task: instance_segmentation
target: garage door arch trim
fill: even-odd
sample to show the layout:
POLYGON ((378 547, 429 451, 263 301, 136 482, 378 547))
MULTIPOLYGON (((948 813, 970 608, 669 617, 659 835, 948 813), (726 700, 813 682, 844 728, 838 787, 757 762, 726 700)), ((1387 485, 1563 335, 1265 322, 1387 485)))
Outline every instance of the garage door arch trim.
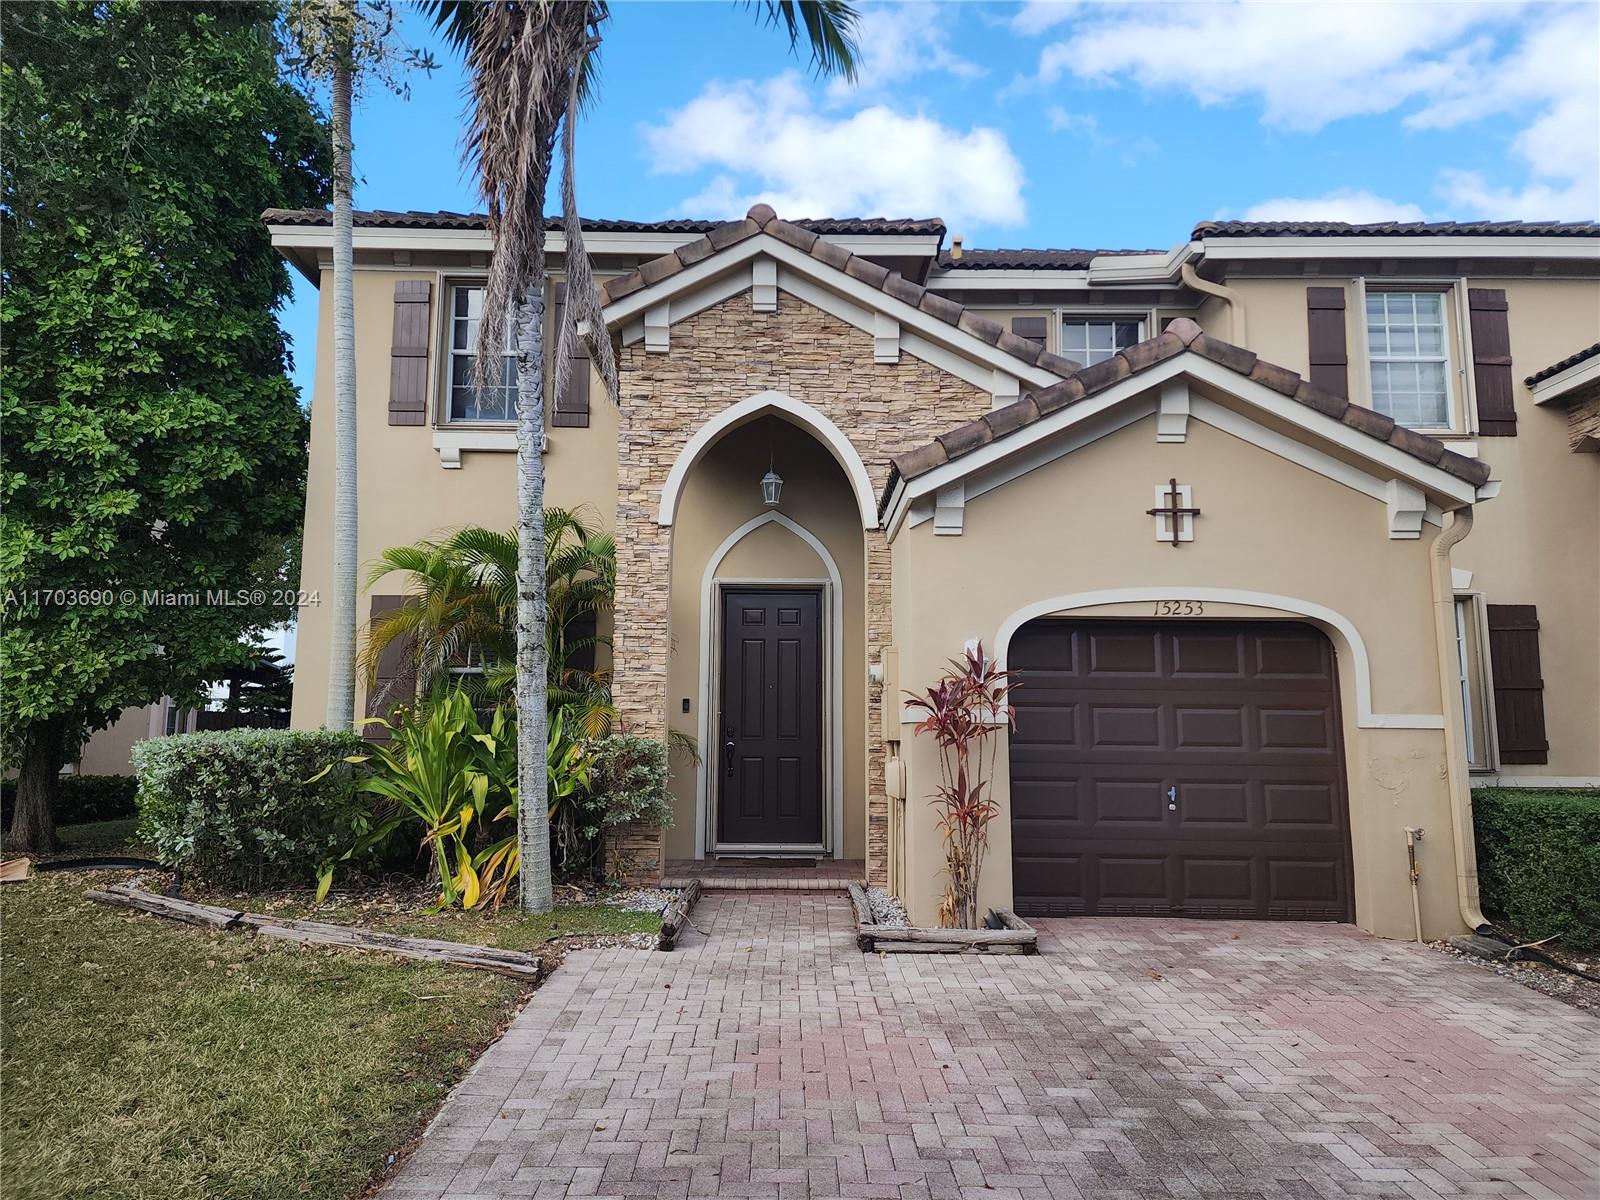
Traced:
POLYGON ((1370 663, 1365 644, 1356 626, 1347 617, 1325 606, 1297 598, 1247 590, 1206 587, 1143 587, 1106 589, 1074 593, 1035 602, 1017 610, 1001 624, 995 643, 996 662, 1003 669, 1007 662, 1011 640, 1029 622, 1042 617, 1067 614, 1072 611, 1109 604, 1163 600, 1188 600, 1238 604, 1307 618, 1335 639, 1336 651, 1341 645, 1348 650, 1359 728, 1444 730, 1444 715, 1375 713, 1372 707, 1370 663))

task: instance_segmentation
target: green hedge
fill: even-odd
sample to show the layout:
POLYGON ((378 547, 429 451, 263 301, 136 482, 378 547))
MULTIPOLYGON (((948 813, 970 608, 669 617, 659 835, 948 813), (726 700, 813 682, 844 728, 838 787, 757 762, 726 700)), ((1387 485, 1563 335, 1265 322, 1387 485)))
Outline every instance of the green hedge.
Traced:
POLYGON ((349 732, 241 729, 171 736, 137 743, 132 754, 138 774, 139 838, 156 848, 162 861, 212 881, 250 888, 281 881, 311 883, 320 864, 354 843, 367 806, 354 792, 354 769, 341 760, 364 751, 361 738, 349 732))
POLYGON ((1558 791, 1511 789, 1485 789, 1472 792, 1482 907, 1488 915, 1505 920, 1516 933, 1531 941, 1559 935, 1568 947, 1580 949, 1600 948, 1600 791, 1558 791))
MULTIPOLYGON (((55 808, 55 821, 58 826, 128 818, 135 815, 136 778, 131 775, 72 775, 60 777, 55 808)), ((0 820, 9 825, 14 808, 16 792, 16 781, 7 781, 0 785, 0 820)))

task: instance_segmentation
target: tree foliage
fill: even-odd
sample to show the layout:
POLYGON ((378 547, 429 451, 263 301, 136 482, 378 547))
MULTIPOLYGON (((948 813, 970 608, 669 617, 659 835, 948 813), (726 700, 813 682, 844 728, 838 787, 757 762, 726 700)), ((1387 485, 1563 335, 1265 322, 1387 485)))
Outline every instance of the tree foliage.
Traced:
POLYGON ((316 111, 281 73, 271 5, 118 3, 13 4, 2 7, 5 155, 0 227, 5 243, 3 316, 8 345, 0 408, 6 432, 0 468, 0 566, 7 598, 0 650, 6 683, 1 711, 12 756, 49 742, 60 755, 81 732, 167 693, 184 699, 253 654, 243 636, 287 615, 274 593, 303 508, 306 421, 285 371, 290 359, 274 312, 289 292, 288 277, 259 218, 264 207, 322 204, 327 194, 326 137, 316 111), (149 602, 155 594, 198 596, 197 602, 149 602), (209 602, 214 588, 239 603, 209 602))

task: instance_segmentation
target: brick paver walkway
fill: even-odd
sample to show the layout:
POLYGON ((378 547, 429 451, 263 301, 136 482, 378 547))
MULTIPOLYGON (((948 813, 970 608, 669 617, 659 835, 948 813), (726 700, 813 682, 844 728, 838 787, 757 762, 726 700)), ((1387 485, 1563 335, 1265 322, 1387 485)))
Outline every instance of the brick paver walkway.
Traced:
POLYGON ((1261 1197, 1600 1196, 1600 1021, 1511 982, 1414 945, 1377 940, 1348 927, 1141 920, 1043 921, 1040 957, 861 955, 852 944, 847 900, 838 894, 710 894, 695 911, 696 932, 671 954, 612 949, 574 952, 451 1097, 415 1155, 383 1194, 393 1200, 433 1197, 732 1197, 804 1200, 839 1197, 1065 1200, 1078 1197, 1261 1197))

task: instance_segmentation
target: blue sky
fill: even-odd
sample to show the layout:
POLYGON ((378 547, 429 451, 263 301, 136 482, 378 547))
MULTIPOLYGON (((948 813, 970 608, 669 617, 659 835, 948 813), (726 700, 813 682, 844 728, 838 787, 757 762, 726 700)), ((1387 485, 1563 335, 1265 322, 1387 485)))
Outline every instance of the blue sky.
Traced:
MULTIPOLYGON (((1185 239, 1194 222, 1216 216, 1305 219, 1594 219, 1600 215, 1600 4, 1257 4, 863 4, 863 74, 855 87, 813 78, 787 52, 783 36, 734 3, 613 3, 597 104, 579 128, 579 197, 587 215, 651 220, 680 215, 728 218, 765 199, 783 216, 940 216, 972 246, 1168 247, 1185 239)), ((459 160, 463 75, 457 58, 413 15, 402 26, 412 45, 431 47, 442 69, 412 76, 409 100, 370 89, 355 116, 357 207, 472 210, 480 207, 459 160)), ((283 320, 297 351, 296 379, 308 396, 315 334, 315 291, 302 280, 283 320)))

